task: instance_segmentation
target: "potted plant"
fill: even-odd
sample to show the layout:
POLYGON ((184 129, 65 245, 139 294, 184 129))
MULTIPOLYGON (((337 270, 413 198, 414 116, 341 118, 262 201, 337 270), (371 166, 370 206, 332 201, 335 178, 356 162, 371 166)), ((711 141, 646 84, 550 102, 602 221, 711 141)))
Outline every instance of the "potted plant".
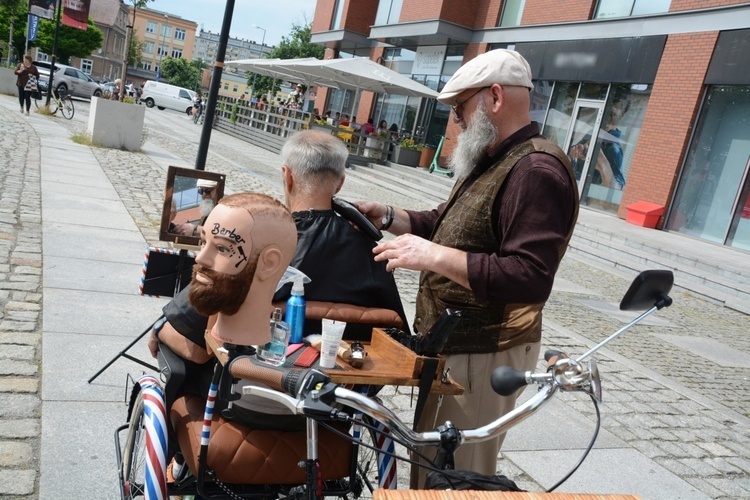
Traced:
POLYGON ((423 144, 417 144, 412 138, 404 138, 394 147, 393 162, 398 164, 416 167, 420 160, 423 144))
POLYGON ((384 140, 387 135, 385 131, 367 136, 365 143, 365 155, 372 159, 380 160, 382 157, 384 146, 384 140))

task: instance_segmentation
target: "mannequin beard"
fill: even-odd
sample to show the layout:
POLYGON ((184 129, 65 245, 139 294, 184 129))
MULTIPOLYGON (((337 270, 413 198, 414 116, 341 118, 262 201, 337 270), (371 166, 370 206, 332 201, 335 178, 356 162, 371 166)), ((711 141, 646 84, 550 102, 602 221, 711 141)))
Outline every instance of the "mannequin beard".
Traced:
POLYGON ((491 146, 495 144, 499 135, 497 128, 490 119, 485 103, 480 100, 465 131, 458 136, 457 145, 448 161, 457 177, 463 178, 469 175, 475 168, 491 146))
POLYGON ((189 294, 189 300, 191 304, 200 315, 208 316, 219 313, 230 315, 236 314, 245 301, 253 281, 257 265, 257 258, 248 263, 240 273, 233 275, 217 272, 196 263, 193 268, 191 287, 189 294), (197 273, 201 273, 210 279, 212 283, 207 285, 200 282, 195 279, 197 273))
POLYGON ((207 217, 210 213, 216 204, 213 199, 210 198, 200 199, 199 206, 199 210, 202 216, 207 217))

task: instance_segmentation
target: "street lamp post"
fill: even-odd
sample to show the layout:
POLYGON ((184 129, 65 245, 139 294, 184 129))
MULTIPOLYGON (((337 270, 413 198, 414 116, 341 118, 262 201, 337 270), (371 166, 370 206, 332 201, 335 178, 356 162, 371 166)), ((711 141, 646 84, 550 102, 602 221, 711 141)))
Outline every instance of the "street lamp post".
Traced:
POLYGON ((159 81, 162 73, 161 68, 161 64, 164 50, 163 49, 165 43, 166 35, 168 27, 168 16, 169 15, 165 14, 165 23, 162 29, 163 30, 162 43, 162 47, 159 48, 159 59, 158 63, 159 65, 157 73, 157 81, 159 81))
MULTIPOLYGON (((254 24, 250 26, 254 27, 263 31, 263 35, 261 45, 260 53, 259 58, 262 58, 264 42, 266 34, 266 29, 263 28, 254 24)), ((254 72, 254 74, 252 82, 252 89, 251 102, 254 97, 255 93, 255 80, 257 75, 254 72)))

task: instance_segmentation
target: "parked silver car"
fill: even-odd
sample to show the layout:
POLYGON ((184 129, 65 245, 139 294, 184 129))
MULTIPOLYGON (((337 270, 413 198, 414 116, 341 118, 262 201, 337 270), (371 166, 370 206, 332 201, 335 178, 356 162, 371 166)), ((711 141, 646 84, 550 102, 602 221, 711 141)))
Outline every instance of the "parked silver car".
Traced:
MULTIPOLYGON (((53 81, 53 85, 58 92, 62 90, 70 95, 89 99, 93 96, 100 96, 102 92, 102 87, 87 74, 76 68, 61 64, 55 63, 56 69, 53 81)), ((48 86, 51 63, 40 61, 36 61, 32 63, 37 67, 40 76, 39 80, 39 84, 42 91, 46 91, 48 86)))

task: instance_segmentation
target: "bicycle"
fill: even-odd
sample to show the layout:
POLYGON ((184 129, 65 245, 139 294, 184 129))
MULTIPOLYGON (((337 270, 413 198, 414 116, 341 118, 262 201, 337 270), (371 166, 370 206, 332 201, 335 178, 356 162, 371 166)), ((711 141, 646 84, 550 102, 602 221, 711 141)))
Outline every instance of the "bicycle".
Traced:
POLYGON ((193 120, 194 124, 203 124, 204 118, 205 106, 205 102, 201 101, 195 108, 195 112, 193 116, 193 120))
MULTIPOLYGON (((69 120, 73 118, 75 111, 73 102, 66 89, 61 88, 57 90, 52 90, 49 106, 50 113, 54 115, 59 110, 63 117, 69 120)), ((37 94, 39 97, 35 97, 34 101, 37 108, 42 108, 46 106, 46 94, 41 93, 37 94)))
MULTIPOLYGON (((379 422, 389 429, 391 438, 417 454, 421 447, 433 446, 439 449, 428 476, 428 488, 520 491, 514 483, 503 476, 483 476, 470 472, 453 470, 453 455, 458 446, 484 441, 498 436, 533 414, 552 398, 556 392, 582 391, 589 396, 596 412, 597 423, 591 441, 576 466, 560 481, 547 491, 553 491, 576 471, 592 448, 600 427, 601 383, 593 354, 654 312, 670 305, 672 301, 668 294, 673 284, 671 271, 643 271, 632 283, 620 303, 620 310, 646 310, 641 315, 574 360, 558 350, 545 353, 548 369, 542 373, 520 372, 508 367, 498 367, 492 375, 491 384, 499 395, 508 395, 526 385, 536 384, 540 388, 535 395, 509 413, 477 429, 457 429, 449 421, 432 431, 415 432, 393 412, 376 400, 360 392, 332 383, 329 376, 315 369, 299 369, 264 365, 235 346, 224 344, 228 360, 214 374, 205 409, 204 422, 212 422, 214 405, 217 398, 240 397, 232 393, 232 378, 256 381, 264 386, 245 386, 242 393, 282 403, 293 413, 306 417, 306 455, 299 465, 305 467, 304 479, 281 484, 256 478, 253 484, 228 484, 219 477, 227 471, 214 468, 221 452, 210 453, 209 446, 214 439, 225 455, 238 447, 228 448, 223 427, 202 426, 199 451, 187 449, 185 437, 178 437, 182 455, 191 472, 186 476, 174 478, 174 465, 168 472, 165 460, 171 455, 164 409, 164 395, 158 382, 151 375, 138 380, 142 388, 131 407, 130 423, 119 428, 115 435, 122 499, 142 495, 148 498, 162 498, 169 494, 198 494, 205 498, 218 493, 222 498, 277 497, 320 499, 324 496, 357 497, 373 488, 363 459, 356 456, 360 448, 371 448, 366 442, 331 424, 353 424, 354 432, 362 424, 375 443, 379 437, 378 430, 366 421, 379 422), (344 442, 351 442, 351 455, 344 453, 341 459, 349 460, 348 478, 340 463, 327 463, 323 456, 340 446, 344 442), (118 433, 128 427, 127 448, 120 449, 118 433), (151 496, 151 491, 160 492, 161 496, 151 496), (338 436, 338 440, 331 442, 331 436, 338 436)), ((296 463, 293 459, 274 464, 291 476, 296 463)), ((263 450, 268 451, 279 445, 278 434, 271 433, 263 450)), ((254 468, 243 468, 239 478, 258 470, 254 468)), ((263 460, 274 460, 266 453, 263 460)))

